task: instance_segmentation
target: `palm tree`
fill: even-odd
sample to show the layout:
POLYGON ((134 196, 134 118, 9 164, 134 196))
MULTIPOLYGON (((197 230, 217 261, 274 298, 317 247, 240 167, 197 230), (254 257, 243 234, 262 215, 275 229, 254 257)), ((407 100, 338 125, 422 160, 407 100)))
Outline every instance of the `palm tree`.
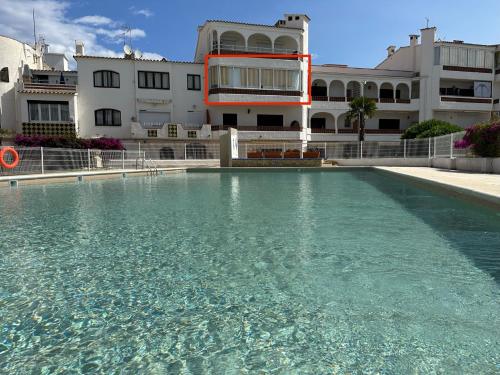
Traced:
POLYGON ((359 118, 359 141, 364 141, 365 129, 365 115, 369 118, 373 117, 377 109, 376 103, 373 99, 369 98, 361 97, 355 97, 350 103, 350 109, 347 113, 347 117, 348 121, 352 121, 359 118))

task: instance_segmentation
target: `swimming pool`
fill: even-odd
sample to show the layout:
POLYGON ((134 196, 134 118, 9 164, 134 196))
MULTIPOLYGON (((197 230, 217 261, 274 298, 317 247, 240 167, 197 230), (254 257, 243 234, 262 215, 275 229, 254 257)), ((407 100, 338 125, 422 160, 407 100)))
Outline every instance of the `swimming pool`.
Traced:
POLYGON ((8 373, 102 372, 141 373, 257 373, 261 370, 285 374, 368 373, 495 373, 500 369, 500 213, 431 191, 374 170, 302 173, 213 173, 144 178, 0 189, 0 212, 2 216, 0 251, 0 369, 8 373))

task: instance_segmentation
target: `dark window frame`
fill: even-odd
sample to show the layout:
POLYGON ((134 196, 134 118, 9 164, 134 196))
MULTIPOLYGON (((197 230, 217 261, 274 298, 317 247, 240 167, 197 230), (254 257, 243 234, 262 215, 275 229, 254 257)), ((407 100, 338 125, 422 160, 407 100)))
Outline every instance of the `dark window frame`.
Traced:
POLYGON ((121 111, 115 109, 109 108, 101 108, 94 111, 95 122, 95 126, 120 126, 122 125, 121 116, 121 111), (112 111, 111 120, 111 124, 106 124, 105 118, 106 119, 105 113, 107 113, 104 111, 112 111), (97 118, 98 112, 103 112, 102 118, 104 123, 100 124, 99 125, 97 118), (115 123, 115 118, 114 114, 118 111, 120 120, 119 123, 115 123))
POLYGON ((166 90, 170 90, 170 76, 169 72, 152 71, 148 71, 140 70, 137 74, 137 84, 138 88, 143 89, 149 89, 166 90), (160 74, 161 76, 161 87, 156 87, 156 83, 155 80, 156 74, 160 74), (167 87, 163 87, 163 75, 167 75, 167 87), (139 79, 140 74, 144 74, 144 79, 145 85, 141 85, 140 82, 140 77, 139 79), (150 87, 148 80, 148 73, 152 73, 152 84, 150 87))
MULTIPOLYGON (((28 118, 29 122, 37 123, 50 122, 48 123, 69 122, 70 119, 69 101, 39 100, 27 100, 28 118), (38 111, 38 119, 32 119, 31 113, 32 115, 31 109, 33 105, 39 106, 40 104, 55 105, 59 105, 58 111, 58 115, 59 119, 57 121, 53 120, 41 120, 41 110, 38 111), (62 120, 62 107, 60 106, 65 106, 68 114, 68 120, 62 120)), ((48 115, 51 117, 51 114, 48 115)), ((50 113, 50 106, 49 111, 50 113)))
POLYGON ((120 77, 120 73, 110 70, 98 70, 93 72, 93 79, 94 87, 101 88, 120 88, 121 82, 120 77), (101 85, 96 85, 96 74, 101 74, 101 85), (103 83, 104 81, 104 74, 110 75, 108 77, 108 85, 105 86, 103 83), (113 79, 113 75, 116 74, 118 83, 117 87, 113 85, 114 80, 113 79))
POLYGON ((197 74, 187 74, 187 90, 196 91, 201 91, 201 75, 197 74), (193 77, 193 86, 191 89, 189 86, 189 77, 193 77), (196 87, 196 76, 198 79, 198 87, 196 87))
POLYGON ((400 130, 401 128, 401 120, 399 119, 394 119, 380 118, 378 126, 379 130, 400 130))
POLYGON ((10 82, 9 69, 8 67, 2 67, 4 68, 0 69, 0 82, 6 82, 6 83, 10 82))
POLYGON ((237 126, 238 124, 238 117, 237 113, 223 113, 223 125, 230 126, 237 126), (233 118, 236 120, 234 121, 233 121, 229 118, 233 118), (230 122, 235 122, 233 123, 228 123, 230 122))

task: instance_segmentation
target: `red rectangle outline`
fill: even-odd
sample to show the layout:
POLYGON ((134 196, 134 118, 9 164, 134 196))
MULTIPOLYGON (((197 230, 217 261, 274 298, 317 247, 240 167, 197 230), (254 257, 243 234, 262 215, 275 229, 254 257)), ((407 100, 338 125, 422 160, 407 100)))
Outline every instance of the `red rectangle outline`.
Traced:
POLYGON ((263 106, 288 106, 311 105, 312 101, 311 86, 311 75, 312 71, 311 54, 219 54, 221 55, 213 54, 206 54, 204 60, 204 103, 208 106, 246 106, 250 105, 263 106), (234 102, 210 102, 208 99, 208 60, 211 58, 283 58, 302 58, 306 57, 308 60, 308 77, 307 81, 308 93, 308 102, 241 102, 240 101, 234 102))

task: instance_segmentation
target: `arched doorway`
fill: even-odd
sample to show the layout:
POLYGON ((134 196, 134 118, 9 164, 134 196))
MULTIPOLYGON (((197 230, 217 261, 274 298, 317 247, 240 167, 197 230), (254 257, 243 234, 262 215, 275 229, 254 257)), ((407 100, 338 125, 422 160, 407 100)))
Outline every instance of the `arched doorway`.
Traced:
POLYGON ((356 98, 361 96, 361 85, 359 82, 355 81, 350 81, 347 85, 346 95, 348 101, 352 101, 352 99, 356 98))
POLYGON ((335 132, 335 119, 333 115, 329 113, 325 112, 319 112, 312 115, 310 121, 310 125, 312 132, 335 132))
POLYGON ((394 88, 392 84, 387 82, 384 82, 380 87, 380 93, 379 98, 380 96, 381 101, 390 102, 394 100, 394 88))
POLYGON ((317 79, 312 82, 311 93, 313 100, 328 100, 327 87, 326 82, 321 79, 317 79))
POLYGON ((248 38, 247 49, 249 52, 260 53, 272 53, 272 44, 271 39, 267 36, 263 34, 257 33, 258 34, 253 34, 248 38))

